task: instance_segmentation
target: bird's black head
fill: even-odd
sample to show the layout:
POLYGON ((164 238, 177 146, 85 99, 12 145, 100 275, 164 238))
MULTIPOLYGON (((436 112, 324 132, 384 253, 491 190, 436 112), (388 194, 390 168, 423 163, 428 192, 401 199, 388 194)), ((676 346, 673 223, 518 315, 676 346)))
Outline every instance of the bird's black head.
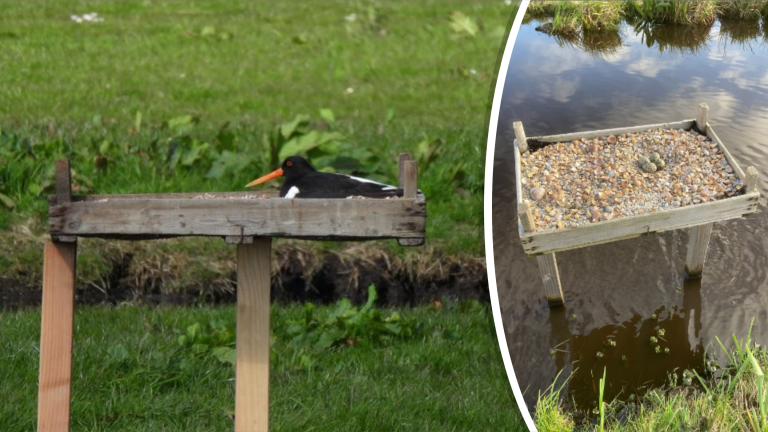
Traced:
POLYGON ((307 160, 299 156, 292 156, 285 159, 281 167, 284 176, 288 181, 297 179, 302 177, 308 173, 316 171, 309 163, 307 160))
POLYGON ((294 182, 308 173, 316 171, 304 158, 297 156, 292 156, 285 159, 281 167, 274 171, 257 179, 246 185, 246 187, 251 187, 279 177, 284 176, 288 182, 294 182))

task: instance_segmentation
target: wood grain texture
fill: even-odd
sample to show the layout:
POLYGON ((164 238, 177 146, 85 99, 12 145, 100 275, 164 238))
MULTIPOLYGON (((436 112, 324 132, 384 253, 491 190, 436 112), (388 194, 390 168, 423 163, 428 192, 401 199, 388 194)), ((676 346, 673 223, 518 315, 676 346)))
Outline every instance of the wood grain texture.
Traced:
POLYGON ((755 192, 710 202, 657 212, 600 222, 576 227, 520 234, 524 250, 529 255, 545 254, 615 241, 667 230, 678 229, 738 218, 756 211, 759 193, 755 192))
POLYGON ((719 149, 724 155, 726 159, 733 169, 735 174, 741 182, 745 182, 745 175, 743 171, 722 142, 716 134, 712 127, 708 123, 706 126, 706 134, 713 142, 717 143, 719 149))
POLYGON ((252 236, 308 238, 343 240, 385 239, 390 238, 423 239, 425 235, 426 217, 426 200, 422 194, 412 199, 301 199, 263 198, 248 192, 219 194, 183 194, 108 196, 74 196, 71 204, 49 204, 50 235, 67 235, 92 237, 119 238, 130 240, 158 237, 195 236, 252 236))
POLYGON ((521 159, 522 155, 519 149, 516 139, 513 144, 515 149, 514 151, 515 159, 515 171, 516 191, 517 201, 518 207, 523 201, 523 196, 521 179, 522 179, 521 163, 521 159))
POLYGON ((555 253, 537 256, 537 259, 544 287, 546 297, 549 307, 565 304, 558 272, 555 253))
POLYGON ((70 202, 71 198, 71 168, 69 159, 60 159, 55 162, 55 181, 56 199, 59 204, 64 204, 70 202))
POLYGON ((705 132, 708 124, 708 113, 709 109, 707 103, 701 103, 698 105, 696 121, 696 126, 700 131, 705 132))
POLYGON ((525 153, 528 149, 527 140, 522 123, 522 122, 518 121, 513 123, 513 127, 518 147, 521 153, 525 153))
POLYGON ((41 323, 40 361, 38 399, 38 418, 37 431, 42 432, 69 432, 70 416, 73 332, 74 318, 74 302, 77 243, 58 243, 48 242, 45 246, 44 253, 43 283, 41 323))
POLYGON ((759 174, 757 170, 753 166, 747 167, 746 180, 746 193, 752 193, 757 191, 757 185, 759 174))
POLYGON ((705 260, 713 224, 709 223, 689 228, 689 241, 687 251, 685 268, 688 278, 694 278, 701 277, 705 260))
POLYGON ((661 128, 670 129, 679 129, 690 130, 694 125, 696 120, 686 120, 682 121, 647 125, 600 130, 580 132, 545 136, 529 137, 528 140, 537 140, 545 142, 564 142, 584 138, 589 139, 603 137, 611 135, 617 135, 625 133, 631 133, 647 131, 661 128))
POLYGON ((271 238, 258 238, 251 244, 240 244, 237 248, 237 295, 236 364, 235 427, 235 432, 259 432, 268 430, 269 416, 269 370, 270 348, 270 308, 271 238))
MULTIPOLYGON (((403 198, 408 199, 416 199, 418 191, 418 163, 414 160, 404 160, 402 163, 402 168, 401 177, 403 192, 403 198)), ((420 246, 424 244, 425 240, 423 236, 422 237, 413 239, 403 239, 401 238, 396 241, 402 246, 420 246)))
POLYGON ((411 153, 400 153, 398 157, 398 169, 399 174, 398 179, 398 188, 403 188, 403 181, 404 173, 403 175, 404 168, 404 164, 406 161, 413 160, 411 153))

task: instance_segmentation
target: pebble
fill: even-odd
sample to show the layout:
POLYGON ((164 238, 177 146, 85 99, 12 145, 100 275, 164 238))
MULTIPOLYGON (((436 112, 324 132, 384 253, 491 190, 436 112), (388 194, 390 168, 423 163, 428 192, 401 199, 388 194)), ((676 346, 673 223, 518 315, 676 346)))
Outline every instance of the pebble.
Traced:
POLYGON ((543 230, 568 228, 602 221, 699 204, 736 195, 742 188, 727 161, 715 143, 693 131, 673 130, 656 130, 594 139, 584 139, 549 145, 524 156, 521 166, 521 181, 524 199, 532 201, 535 223, 543 230))

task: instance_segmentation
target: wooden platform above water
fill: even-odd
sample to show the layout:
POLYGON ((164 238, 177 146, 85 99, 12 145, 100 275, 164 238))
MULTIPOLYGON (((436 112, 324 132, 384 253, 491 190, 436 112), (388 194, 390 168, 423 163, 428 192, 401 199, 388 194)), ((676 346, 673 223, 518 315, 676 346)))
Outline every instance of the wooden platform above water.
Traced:
POLYGON ((755 213, 760 195, 756 188, 758 173, 751 166, 746 173, 742 170, 709 124, 705 120, 706 127, 700 128, 718 147, 734 170, 734 174, 744 186, 746 193, 714 201, 650 213, 625 217, 578 226, 544 231, 536 231, 536 227, 527 221, 528 203, 523 202, 520 155, 528 150, 527 139, 545 142, 565 142, 585 138, 594 138, 661 129, 676 129, 691 130, 697 123, 696 119, 682 121, 629 127, 526 138, 521 125, 516 130, 517 136, 523 138, 514 142, 516 179, 517 185, 518 227, 524 250, 530 256, 546 254, 640 236, 662 231, 685 228, 738 218, 755 213))

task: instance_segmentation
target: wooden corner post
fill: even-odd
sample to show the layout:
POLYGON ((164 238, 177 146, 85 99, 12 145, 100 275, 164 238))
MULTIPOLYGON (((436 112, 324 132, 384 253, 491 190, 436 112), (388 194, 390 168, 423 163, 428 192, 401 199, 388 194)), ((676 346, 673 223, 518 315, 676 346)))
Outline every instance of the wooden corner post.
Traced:
MULTIPOLYGON (((713 223, 709 223, 689 228, 689 240, 686 257, 685 267, 688 278, 696 278, 701 277, 710 239, 710 235, 713 227, 713 223)), ((708 121, 708 107, 706 103, 699 103, 696 120, 696 126, 699 131, 706 134, 708 121)))
MULTIPOLYGON (((556 258, 554 253, 537 256, 537 259, 547 301, 549 307, 564 305, 564 300, 561 284, 557 267, 556 258)), ((523 200, 518 206, 519 218, 524 231, 529 232, 536 232, 536 225, 534 224, 529 203, 523 200)))
MULTIPOLYGON (((401 153, 398 160, 399 170, 399 178, 398 183, 399 187, 403 189, 403 198, 410 199, 416 199, 418 192, 418 162, 414 160, 409 153, 401 153)), ((424 244, 424 238, 417 239, 398 239, 398 244, 402 246, 420 246, 424 244)))
MULTIPOLYGON (((75 236, 65 238, 54 238, 45 245, 44 256, 42 298, 38 401, 38 416, 37 431, 42 432, 65 432, 70 430, 70 414, 73 336, 74 320, 74 301, 76 270, 76 255, 77 245, 75 236)), ((56 200, 58 204, 65 204, 71 201, 71 185, 70 164, 68 160, 58 160, 56 164, 56 200)))
POLYGON ((518 146, 519 152, 520 150, 521 155, 527 151, 528 151, 527 138, 526 138, 522 122, 518 121, 513 123, 513 127, 518 146))
POLYGON ((709 109, 707 103, 699 103, 698 108, 696 119, 696 126, 702 134, 706 134, 707 130, 708 116, 708 111, 709 109))
POLYGON ((270 312, 271 238, 255 238, 252 243, 243 242, 237 245, 237 301, 235 427, 235 432, 264 432, 268 431, 269 405, 270 312))

